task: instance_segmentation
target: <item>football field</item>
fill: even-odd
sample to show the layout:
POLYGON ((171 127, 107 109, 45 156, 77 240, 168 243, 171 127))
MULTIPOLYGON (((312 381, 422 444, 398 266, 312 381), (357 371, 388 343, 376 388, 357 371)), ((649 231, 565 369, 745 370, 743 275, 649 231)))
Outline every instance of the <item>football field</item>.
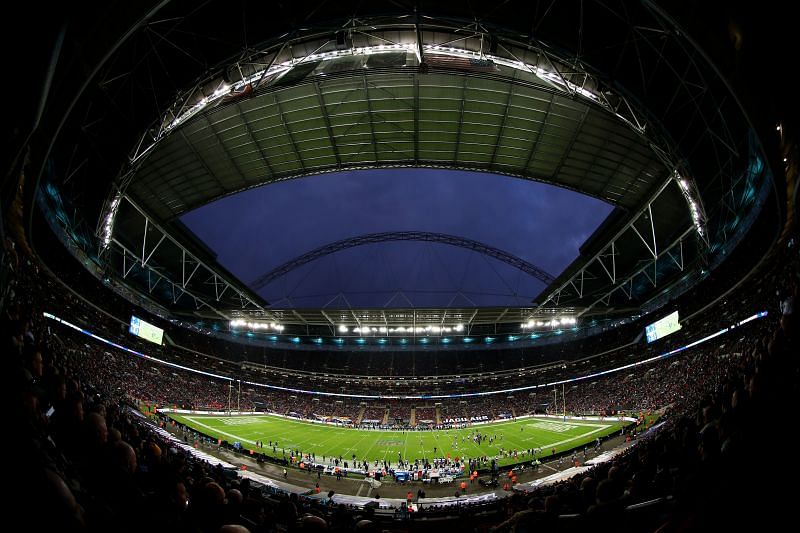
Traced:
POLYGON ((255 449, 255 441, 262 441, 264 447, 256 451, 276 457, 289 457, 294 449, 304 454, 315 454, 318 462, 322 462, 323 455, 328 462, 334 457, 351 461, 354 454, 359 462, 366 460, 371 464, 376 460, 396 463, 401 456, 404 461, 431 459, 435 457, 472 458, 485 456, 498 458, 500 466, 532 459, 522 451, 539 448, 544 459, 550 456, 554 447, 556 453, 594 443, 595 439, 620 431, 626 423, 617 419, 595 420, 563 420, 559 418, 530 418, 472 426, 462 429, 436 430, 431 431, 369 430, 347 428, 295 420, 271 415, 212 416, 168 413, 170 417, 206 435, 232 443, 238 442, 246 449, 255 449), (478 443, 474 437, 477 432, 486 437, 478 443), (512 455, 516 449, 517 459, 512 455))

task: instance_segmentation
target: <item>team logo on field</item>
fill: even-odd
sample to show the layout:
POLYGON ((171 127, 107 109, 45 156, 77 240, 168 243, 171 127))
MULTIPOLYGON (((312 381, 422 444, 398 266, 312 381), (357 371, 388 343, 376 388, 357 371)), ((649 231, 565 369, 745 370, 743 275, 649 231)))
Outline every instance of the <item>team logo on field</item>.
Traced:
POLYGON ((559 422, 543 421, 538 422, 527 424, 528 427, 539 429, 543 429, 549 431, 562 433, 573 429, 579 427, 578 425, 563 423, 559 422))

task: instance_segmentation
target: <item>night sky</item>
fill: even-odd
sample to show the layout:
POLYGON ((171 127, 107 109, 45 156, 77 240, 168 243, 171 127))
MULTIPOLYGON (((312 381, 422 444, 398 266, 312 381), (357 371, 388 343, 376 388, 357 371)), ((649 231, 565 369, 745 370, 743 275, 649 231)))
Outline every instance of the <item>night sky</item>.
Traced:
MULTIPOLYGON (((578 248, 612 210, 610 205, 574 192, 534 182, 490 174, 426 169, 396 169, 328 174, 269 185, 228 197, 184 215, 181 220, 218 255, 219 262, 248 285, 262 274, 303 253, 335 241, 364 234, 389 231, 422 231, 444 233, 476 240, 519 256, 556 276, 578 255, 578 248)), ((391 242, 354 248, 319 259, 295 270, 263 288, 259 293, 275 307, 438 307, 527 305, 544 288, 544 284, 506 264, 471 251, 435 243, 391 242)))

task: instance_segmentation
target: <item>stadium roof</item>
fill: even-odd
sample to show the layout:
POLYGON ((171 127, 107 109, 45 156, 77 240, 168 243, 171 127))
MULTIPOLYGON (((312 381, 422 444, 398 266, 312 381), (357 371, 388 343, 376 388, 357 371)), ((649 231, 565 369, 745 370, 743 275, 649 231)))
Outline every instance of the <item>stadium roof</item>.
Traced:
MULTIPOLYGON (((426 68, 421 68, 413 50, 396 51, 386 32, 374 32, 367 38, 339 51, 329 39, 303 44, 327 60, 290 56, 287 50, 273 61, 296 64, 260 86, 256 94, 247 97, 228 92, 215 107, 199 113, 164 133, 136 165, 125 193, 155 218, 166 221, 225 195, 267 183, 338 170, 395 167, 428 167, 480 170, 547 182, 588 194, 627 209, 637 208, 671 173, 644 133, 591 100, 556 85, 548 76, 558 75, 552 70, 536 75, 527 68, 511 67, 480 56, 478 39, 457 39, 463 54, 444 55, 425 49, 426 68)), ((527 64, 538 66, 547 60, 539 56, 527 57, 520 52, 527 64)), ((448 43, 459 36, 439 34, 429 36, 448 43)))
MULTIPOLYGON (((173 310, 206 310, 229 317, 231 311, 263 310, 264 303, 215 263, 212 255, 182 231, 177 216, 214 199, 261 184, 325 172, 359 168, 426 167, 480 170, 547 182, 595 196, 620 207, 621 214, 586 246, 583 255, 537 299, 539 304, 608 309, 647 305, 665 286, 686 280, 690 263, 710 252, 710 262, 736 243, 768 181, 759 146, 734 96, 695 42, 656 3, 586 2, 577 10, 563 2, 542 7, 529 1, 467 7, 462 3, 322 3, 256 7, 246 13, 211 2, 189 12, 176 2, 155 5, 111 43, 99 60, 93 90, 79 89, 75 98, 88 112, 70 115, 77 131, 103 126, 109 137, 119 136, 128 153, 97 224, 106 264, 116 273, 151 294, 173 310), (129 108, 128 124, 150 121, 134 141, 132 129, 95 119, 96 109, 111 100, 110 109, 129 108), (158 34, 146 47, 133 36, 158 34), (116 83, 125 87, 109 99, 108 92, 116 83)), ((99 163, 92 161, 65 174, 73 182, 94 183, 99 163)), ((97 147, 67 144, 56 147, 67 160, 97 147)))

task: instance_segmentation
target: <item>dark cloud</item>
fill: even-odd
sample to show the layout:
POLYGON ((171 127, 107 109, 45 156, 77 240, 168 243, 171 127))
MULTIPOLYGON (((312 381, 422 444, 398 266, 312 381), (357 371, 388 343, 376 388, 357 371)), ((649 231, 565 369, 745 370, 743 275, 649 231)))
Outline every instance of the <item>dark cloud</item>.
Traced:
MULTIPOLYGON (((218 261, 246 283, 284 262, 317 247, 349 237, 384 231, 426 231, 450 234, 473 239, 510 252, 557 276, 577 255, 579 247, 610 212, 610 205, 567 190, 514 178, 478 173, 437 170, 404 169, 330 174, 270 185, 220 200, 184 216, 183 221, 218 254, 218 261)), ((272 302, 291 295, 284 305, 322 306, 342 291, 351 305, 382 306, 395 295, 397 307, 408 304, 396 291, 405 291, 416 306, 445 306, 454 298, 468 297, 476 305, 523 305, 544 287, 539 282, 506 265, 465 250, 426 243, 387 243, 343 251, 302 267, 265 288, 263 295, 272 302)))

